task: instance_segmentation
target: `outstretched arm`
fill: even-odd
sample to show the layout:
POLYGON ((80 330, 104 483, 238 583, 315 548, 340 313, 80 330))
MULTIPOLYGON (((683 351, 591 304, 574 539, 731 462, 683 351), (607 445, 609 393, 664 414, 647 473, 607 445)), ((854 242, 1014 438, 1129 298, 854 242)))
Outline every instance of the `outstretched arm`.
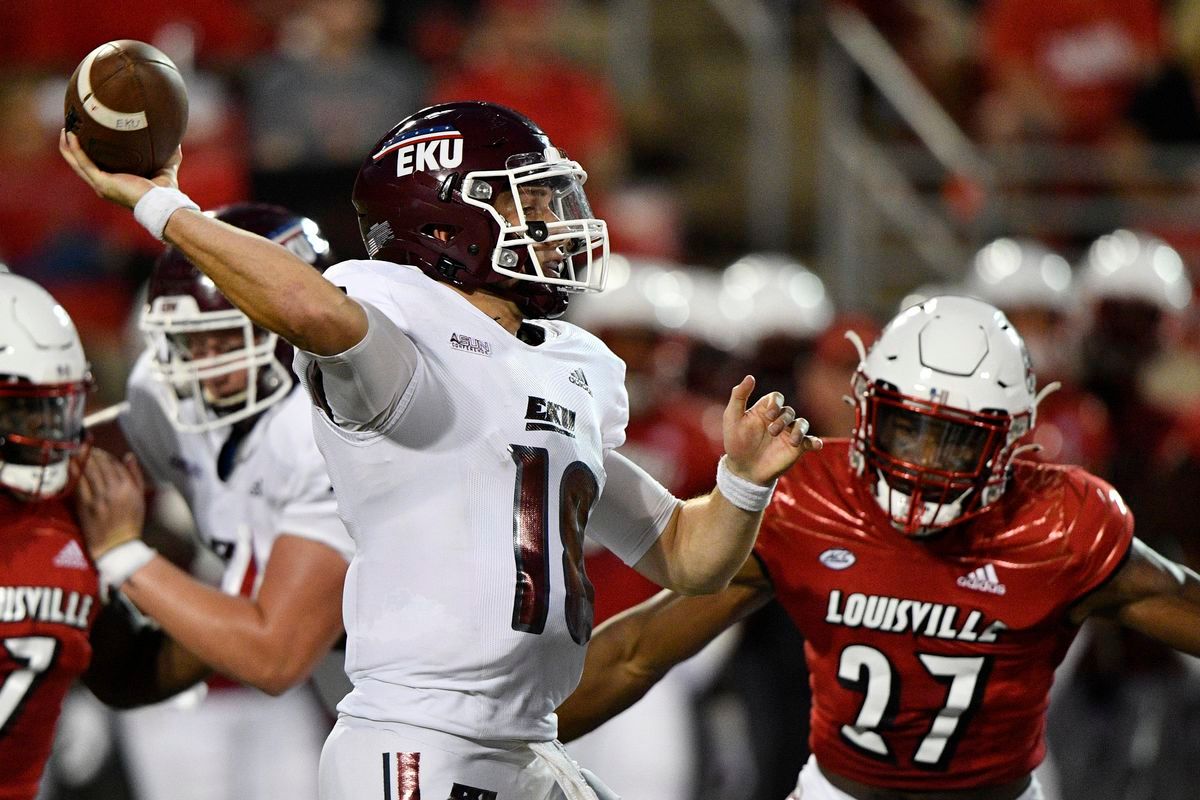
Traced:
MULTIPOLYGON (((276 539, 255 598, 232 596, 204 584, 156 554, 131 573, 119 589, 143 614, 153 618, 174 641, 218 672, 276 695, 305 679, 342 632, 341 593, 347 566, 342 556, 328 544, 284 533, 276 539)), ((134 461, 123 464, 96 448, 86 464, 78 491, 78 514, 91 554, 99 561, 104 554, 141 537, 143 487, 134 461)))
POLYGON ((1200 657, 1200 576, 1190 569, 1164 557, 1135 537, 1125 563, 1107 583, 1082 599, 1071 610, 1071 620, 1077 624, 1089 616, 1108 618, 1188 654, 1200 657))
POLYGON ((597 629, 589 644, 583 675, 573 694, 558 708, 559 738, 566 742, 589 732, 636 702, 675 665, 695 654, 722 632, 767 603, 772 595, 772 589, 756 559, 749 558, 729 587, 717 594, 695 597, 687 597, 666 591, 607 621, 597 629))
POLYGON ((733 390, 723 418, 725 453, 717 487, 707 495, 689 500, 678 507, 656 542, 634 567, 641 573, 661 586, 686 594, 712 593, 725 587, 751 553, 762 517, 762 505, 755 510, 738 489, 738 483, 765 498, 769 496, 769 487, 806 452, 822 447, 821 439, 807 435, 808 421, 797 418, 793 409, 784 405, 778 393, 767 394, 747 410, 746 405, 755 383, 749 375, 733 390))
MULTIPOLYGON (((164 229, 164 239, 179 248, 200 270, 210 277, 225 296, 260 326, 275 332, 300 349, 319 355, 335 355, 348 349, 361 340, 367 331, 367 318, 361 306, 320 275, 315 269, 280 245, 187 208, 171 213, 164 229)), ((75 172, 102 198, 131 209, 153 188, 178 189, 177 175, 182 157, 179 151, 152 180, 133 175, 107 173, 99 169, 83 151, 74 133, 60 133, 60 153, 75 172)))

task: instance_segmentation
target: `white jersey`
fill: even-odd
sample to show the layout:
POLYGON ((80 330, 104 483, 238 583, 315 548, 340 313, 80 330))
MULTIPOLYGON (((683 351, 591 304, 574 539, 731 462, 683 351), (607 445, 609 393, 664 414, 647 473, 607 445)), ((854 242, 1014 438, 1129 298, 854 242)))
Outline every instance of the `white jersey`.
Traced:
MULTIPOLYGON (((372 720, 401 722, 477 739, 548 741, 556 734, 555 708, 577 684, 591 628, 592 588, 583 571, 583 527, 605 484, 604 457, 623 442, 627 411, 623 364, 595 337, 570 323, 538 320, 545 342, 532 346, 511 334, 456 292, 413 268, 375 261, 351 261, 328 270, 325 277, 383 314, 370 317, 395 324, 415 345, 418 357, 412 380, 369 431, 351 432, 333 422, 325 411, 314 409, 316 436, 338 496, 340 512, 358 547, 345 582, 346 670, 355 687, 338 707, 343 713, 372 720)), ((630 564, 638 561, 660 532, 647 525, 604 525, 607 531, 588 531, 630 564)), ((296 367, 322 405, 315 377, 319 359, 298 352, 296 367)))
POLYGON ((183 496, 192 513, 199 536, 226 564, 221 587, 226 593, 250 597, 255 595, 276 538, 285 533, 324 543, 350 560, 354 546, 338 516, 335 497, 322 459, 313 439, 308 400, 299 388, 264 411, 238 445, 232 469, 224 480, 218 475, 218 457, 232 430, 228 426, 197 434, 176 431, 167 415, 167 388, 152 372, 150 352, 142 353, 127 382, 128 407, 119 420, 128 443, 150 478, 159 483, 173 485, 183 496))

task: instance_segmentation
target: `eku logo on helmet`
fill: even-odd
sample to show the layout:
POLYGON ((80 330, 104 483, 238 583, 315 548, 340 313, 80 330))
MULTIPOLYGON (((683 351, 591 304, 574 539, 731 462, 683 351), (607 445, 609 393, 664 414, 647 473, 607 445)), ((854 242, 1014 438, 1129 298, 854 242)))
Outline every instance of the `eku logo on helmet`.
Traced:
POLYGON ((388 140, 378 152, 371 157, 374 162, 391 152, 397 151, 397 177, 409 175, 416 171, 427 171, 452 168, 461 165, 463 156, 463 134, 450 125, 439 125, 405 131, 388 140))

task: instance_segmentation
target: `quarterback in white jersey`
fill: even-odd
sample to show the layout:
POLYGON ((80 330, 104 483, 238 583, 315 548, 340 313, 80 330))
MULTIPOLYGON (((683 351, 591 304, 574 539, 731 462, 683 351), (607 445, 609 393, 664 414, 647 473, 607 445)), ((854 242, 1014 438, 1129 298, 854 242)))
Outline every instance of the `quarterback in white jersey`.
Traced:
POLYGON ((597 797, 557 742, 554 708, 576 683, 591 628, 591 589, 583 569, 583 529, 657 583, 689 594, 719 591, 748 556, 775 479, 806 451, 821 446, 776 394, 745 408, 755 382, 749 376, 734 388, 724 416, 725 455, 712 493, 683 502, 619 454, 627 415, 623 365, 597 339, 571 324, 556 322, 571 292, 602 290, 609 247, 605 224, 592 216, 581 186, 587 175, 524 116, 494 104, 467 101, 422 109, 388 132, 362 163, 352 196, 370 261, 348 262, 316 277, 286 251, 197 215, 177 186, 178 157, 151 181, 99 171, 69 134, 59 144, 65 160, 102 196, 132 208, 144 226, 181 248, 251 319, 297 346, 296 367, 313 401, 316 435, 356 550, 346 581, 347 670, 355 685, 321 756, 321 796, 327 800, 414 797, 543 800, 597 797))
MULTIPOLYGON (((286 344, 277 354, 277 336, 257 328, 175 249, 169 249, 156 261, 140 326, 150 342, 127 379, 127 405, 119 419, 125 437, 145 472, 159 485, 174 487, 188 503, 200 541, 225 564, 219 593, 162 563, 163 574, 155 575, 149 561, 163 561, 138 540, 112 548, 110 538, 121 533, 120 524, 85 524, 90 547, 103 564, 140 552, 145 565, 134 564, 123 590, 140 611, 158 622, 169 637, 206 663, 192 665, 191 680, 206 676, 211 667, 223 674, 209 679, 207 698, 194 708, 174 702, 120 716, 127 766, 140 795, 206 798, 316 798, 316 761, 330 724, 313 691, 300 685, 340 632, 340 590, 353 545, 338 515, 330 480, 313 437, 309 402, 279 358, 291 356, 286 344)), ((283 208, 242 203, 216 212, 215 217, 278 240, 315 262, 314 244, 325 246, 312 224, 283 208)), ((140 513, 136 500, 106 518, 107 523, 127 522, 140 513)), ((107 473, 89 475, 98 487, 107 473)))
MULTIPOLYGON (((591 586, 583 570, 583 528, 630 564, 638 562, 658 537, 658 525, 674 511, 676 501, 665 492, 655 499, 646 518, 620 526, 587 519, 605 484, 605 456, 623 442, 627 413, 622 364, 592 335, 564 321, 527 322, 545 335, 537 347, 508 334, 449 287, 426 278, 419 269, 363 260, 333 266, 327 277, 370 306, 369 314, 380 330, 392 324, 412 341, 418 358, 410 383, 378 396, 376 418, 366 430, 347 430, 318 409, 315 430, 358 551, 347 577, 344 614, 348 633, 346 670, 356 687, 339 708, 352 716, 403 722, 479 739, 551 740, 555 736, 554 697, 569 694, 578 674, 591 628, 591 586)), ((359 347, 396 352, 374 327, 359 347)), ((297 367, 332 362, 299 354, 297 367)))

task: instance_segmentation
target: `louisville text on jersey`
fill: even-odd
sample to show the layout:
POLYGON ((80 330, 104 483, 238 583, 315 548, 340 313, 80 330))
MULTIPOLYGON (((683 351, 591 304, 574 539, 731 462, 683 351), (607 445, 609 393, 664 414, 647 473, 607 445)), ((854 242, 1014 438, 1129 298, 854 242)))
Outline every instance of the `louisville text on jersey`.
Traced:
POLYGON ((87 629, 89 615, 94 599, 91 595, 74 591, 66 591, 59 587, 31 586, 0 586, 0 622, 8 623, 27 621, 57 623, 81 629, 87 629))
POLYGON ((995 642, 999 634, 1009 627, 1000 620, 985 621, 982 611, 971 609, 960 623, 960 615, 964 611, 957 606, 902 598, 852 593, 844 598, 841 590, 832 590, 828 596, 826 623, 897 633, 909 633, 943 639, 977 642, 995 642))

